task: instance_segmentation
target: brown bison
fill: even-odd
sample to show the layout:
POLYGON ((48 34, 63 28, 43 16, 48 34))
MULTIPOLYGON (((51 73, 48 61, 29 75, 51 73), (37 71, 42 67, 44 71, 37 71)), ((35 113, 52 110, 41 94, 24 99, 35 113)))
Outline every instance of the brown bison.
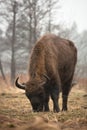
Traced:
POLYGON ((51 98, 53 101, 53 108, 54 112, 58 112, 60 111, 58 103, 60 89, 62 93, 63 104, 62 102, 62 110, 67 110, 67 104, 68 96, 70 91, 75 68, 76 63, 77 59, 77 50, 73 42, 69 41, 52 34, 48 34, 44 36, 38 41, 37 42, 34 47, 31 54, 29 66, 29 81, 25 83, 21 84, 17 82, 19 78, 16 79, 15 83, 17 87, 25 90, 26 94, 26 95, 30 101, 33 109, 33 111, 49 111, 49 104, 48 106, 49 100, 49 96, 51 96, 51 98))

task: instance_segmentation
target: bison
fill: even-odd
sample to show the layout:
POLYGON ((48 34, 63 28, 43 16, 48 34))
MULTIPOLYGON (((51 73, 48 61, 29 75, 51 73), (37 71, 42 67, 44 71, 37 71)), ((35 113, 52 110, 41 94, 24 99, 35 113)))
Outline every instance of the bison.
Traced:
POLYGON ((25 91, 26 95, 30 101, 32 108, 34 112, 45 111, 49 111, 49 98, 50 96, 53 102, 53 108, 54 112, 58 112, 60 111, 58 103, 59 96, 60 90, 62 93, 62 111, 66 111, 67 110, 67 106, 68 96, 71 89, 73 76, 74 75, 75 67, 77 59, 77 50, 73 42, 72 41, 61 38, 60 37, 53 34, 46 34, 48 35, 44 35, 41 39, 38 40, 33 49, 31 55, 29 65, 29 80, 25 83, 20 84, 18 81, 19 77, 16 79, 15 83, 18 88, 26 90, 25 91))

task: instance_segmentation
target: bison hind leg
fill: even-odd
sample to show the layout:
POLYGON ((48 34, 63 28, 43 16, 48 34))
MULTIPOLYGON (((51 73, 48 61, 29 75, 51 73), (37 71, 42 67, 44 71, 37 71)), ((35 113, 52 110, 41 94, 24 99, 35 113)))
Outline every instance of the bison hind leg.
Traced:
POLYGON ((68 96, 71 89, 71 82, 67 82, 67 83, 63 85, 62 90, 62 111, 67 111, 68 110, 67 106, 68 100, 68 96))
POLYGON ((67 111, 68 110, 67 105, 68 96, 64 95, 62 95, 62 103, 63 101, 62 106, 62 111, 67 111))
POLYGON ((59 88, 56 84, 56 87, 55 85, 51 91, 51 98, 53 101, 53 111, 55 112, 59 112, 60 111, 58 102, 59 96, 59 88))

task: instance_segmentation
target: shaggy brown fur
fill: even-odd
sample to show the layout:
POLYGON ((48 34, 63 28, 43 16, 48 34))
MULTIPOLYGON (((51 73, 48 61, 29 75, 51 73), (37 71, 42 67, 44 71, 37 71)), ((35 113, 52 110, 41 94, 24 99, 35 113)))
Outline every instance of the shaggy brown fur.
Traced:
POLYGON ((49 75, 50 79, 54 79, 57 78, 57 79, 60 83, 58 84, 62 84, 66 82, 70 77, 73 73, 74 69, 77 59, 77 52, 76 48, 72 42, 71 41, 60 38, 54 35, 50 35, 50 34, 42 37, 36 44, 32 52, 30 61, 29 70, 29 76, 31 80, 35 75, 36 80, 41 80, 42 77, 43 79, 43 74, 49 75), (58 76, 59 74, 59 78, 58 76))
MULTIPOLYGON (((25 87, 27 97, 30 99, 32 106, 34 104, 31 98, 35 96, 35 94, 39 94, 42 93, 44 99, 40 102, 43 102, 43 106, 45 103, 46 110, 49 110, 47 103, 49 100, 49 95, 51 95, 51 97, 54 103, 54 109, 55 111, 59 111, 59 108, 57 104, 58 97, 60 89, 62 89, 63 103, 63 110, 67 110, 67 98, 70 90, 74 72, 77 59, 77 50, 75 46, 71 41, 63 39, 57 36, 52 34, 48 34, 48 35, 43 36, 35 45, 32 51, 29 64, 29 80, 26 84, 26 89, 25 87), (30 98, 29 95, 32 95, 30 98)), ((35 99, 36 98, 32 99, 35 100, 35 99)), ((35 101, 38 102, 40 101, 35 101)))

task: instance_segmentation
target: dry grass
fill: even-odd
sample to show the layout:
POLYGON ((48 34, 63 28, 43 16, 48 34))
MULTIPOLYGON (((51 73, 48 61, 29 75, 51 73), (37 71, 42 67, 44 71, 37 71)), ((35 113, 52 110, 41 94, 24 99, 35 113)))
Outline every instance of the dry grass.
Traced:
MULTIPOLYGON (((60 125, 62 130, 86 130, 87 128, 87 99, 86 92, 83 90, 79 90, 78 86, 74 87, 71 92, 69 98, 68 109, 70 109, 66 112, 53 113, 52 108, 52 101, 50 101, 50 107, 51 111, 46 113, 45 112, 33 113, 31 107, 31 106, 23 91, 20 90, 15 88, 14 89, 9 87, 7 89, 3 89, 7 87, 3 85, 5 84, 1 84, 0 87, 0 130, 4 129, 9 130, 9 129, 13 130, 18 127, 21 126, 23 126, 23 124, 29 124, 27 123, 33 121, 34 118, 40 116, 40 117, 44 117, 48 120, 51 121, 59 121, 60 125)), ((60 93, 60 102, 59 100, 60 108, 62 103, 61 95, 60 93)))

